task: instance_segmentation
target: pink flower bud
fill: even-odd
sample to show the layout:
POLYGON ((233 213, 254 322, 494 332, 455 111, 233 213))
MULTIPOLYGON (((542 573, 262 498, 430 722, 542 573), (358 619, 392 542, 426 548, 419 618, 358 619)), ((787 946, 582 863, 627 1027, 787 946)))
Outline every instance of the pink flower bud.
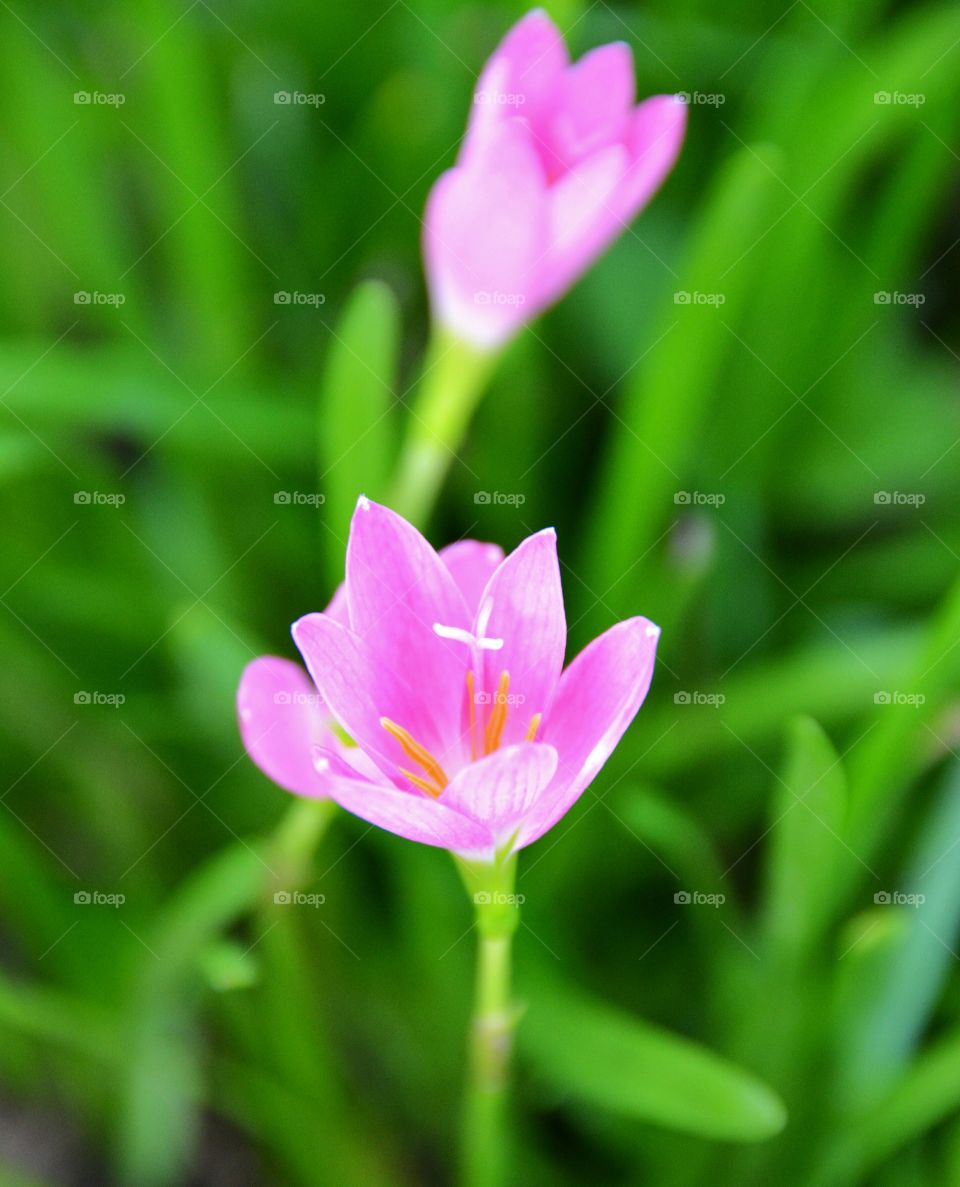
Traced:
POLYGON ((489 60, 478 81, 468 127, 456 165, 438 179, 430 195, 425 216, 424 256, 434 314, 440 325, 479 348, 495 348, 562 295, 625 228, 656 191, 676 160, 684 133, 687 107, 677 96, 659 95, 634 106, 634 76, 631 50, 623 42, 601 46, 571 64, 562 37, 545 13, 536 9, 515 25, 489 60))

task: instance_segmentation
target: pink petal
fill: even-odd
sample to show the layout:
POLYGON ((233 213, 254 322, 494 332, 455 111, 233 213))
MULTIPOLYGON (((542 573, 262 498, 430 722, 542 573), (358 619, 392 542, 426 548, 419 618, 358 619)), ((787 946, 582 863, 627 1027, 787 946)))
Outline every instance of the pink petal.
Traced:
POLYGON ((504 342, 528 317, 534 298, 535 263, 542 252, 546 220, 546 180, 528 127, 523 120, 511 119, 498 125, 482 151, 440 177, 430 194, 425 215, 424 253, 434 315, 447 329, 484 350, 504 342))
POLYGON ((558 83, 551 115, 549 140, 561 169, 569 169, 589 153, 623 139, 626 132, 635 92, 634 68, 631 50, 624 42, 616 42, 594 49, 569 68, 558 83))
POLYGON ((630 168, 627 150, 620 143, 600 150, 577 165, 555 183, 550 192, 550 245, 540 262, 542 277, 540 296, 544 306, 558 299, 595 260, 602 251, 627 228, 628 223, 622 216, 623 201, 619 191, 630 168))
POLYGON ((461 161, 465 161, 474 148, 481 147, 498 124, 514 116, 522 116, 541 136, 556 87, 570 59, 562 36, 545 12, 534 10, 521 19, 506 35, 482 71, 475 90, 470 123, 461 161))
POLYGON ((505 557, 499 545, 471 540, 461 540, 441 549, 439 554, 453 577, 463 596, 471 616, 475 615, 478 609, 481 595, 490 577, 505 557))
POLYGON ((493 846, 493 837, 488 828, 427 795, 413 794, 344 777, 334 764, 328 765, 328 756, 320 752, 318 758, 330 796, 345 809, 374 825, 413 841, 453 850, 459 853, 488 853, 493 846))
POLYGON ((363 499, 354 513, 347 552, 346 583, 353 632, 362 639, 374 673, 380 668, 404 676, 410 690, 401 718, 384 707, 380 712, 392 718, 430 749, 444 751, 460 737, 460 718, 469 653, 463 643, 438 636, 433 624, 462 629, 469 628, 471 617, 458 586, 443 560, 412 525, 389 509, 363 499), (417 732, 425 721, 430 721, 429 738, 417 732))
MULTIPOLYGON (((474 633, 504 641, 500 650, 484 650, 476 691, 495 696, 502 671, 509 672, 509 701, 503 744, 522 741, 533 714, 549 712, 563 664, 566 641, 566 625, 554 529, 546 529, 527 538, 507 557, 492 576, 483 593, 474 633)), ((482 720, 488 718, 491 705, 478 704, 478 728, 482 737, 482 720)))
POLYGON ((550 787, 533 808, 524 825, 516 847, 527 846, 554 825, 576 801, 602 767, 641 706, 652 678, 659 628, 640 616, 617 624, 587 646, 563 674, 551 714, 542 733, 542 740, 558 749, 559 769, 550 787))
POLYGON ((631 163, 624 178, 620 199, 623 222, 630 222, 658 189, 676 161, 683 141, 687 118, 687 105, 673 95, 660 95, 647 99, 635 109, 626 143, 631 156, 631 163))
POLYGON ((457 163, 459 167, 467 166, 477 157, 487 151, 499 128, 502 124, 518 115, 525 105, 525 96, 519 99, 509 94, 509 86, 512 67, 508 61, 495 55, 486 64, 475 89, 466 133, 458 155, 457 163))
MULTIPOLYGON (((380 724, 381 717, 389 718, 407 730, 441 762, 459 762, 461 751, 458 733, 453 751, 446 751, 450 707, 425 694, 420 686, 415 690, 407 679, 384 664, 359 636, 322 614, 310 614, 298 620, 292 627, 293 637, 315 682, 335 719, 368 755, 391 781, 400 783, 399 768, 410 768, 411 762, 396 741, 380 724)), ((451 715, 459 722, 464 690, 460 687, 451 715)), ((410 679, 419 680, 414 669, 410 679)))
POLYGON ((440 802, 487 826, 499 841, 506 839, 506 834, 513 832, 552 778, 557 766, 557 752, 552 746, 526 743, 503 748, 463 768, 443 792, 440 802))
POLYGON ((511 81, 533 98, 550 94, 552 84, 569 60, 563 37, 544 10, 536 8, 518 21, 506 35, 492 57, 509 61, 512 71, 511 81))
POLYGON ((344 626, 350 626, 349 610, 345 583, 342 582, 335 591, 331 600, 323 612, 329 617, 344 626))
POLYGON ((314 746, 312 752, 313 766, 319 777, 326 785, 331 774, 363 782, 369 782, 382 786, 396 786, 387 780, 370 758, 359 747, 342 745, 337 738, 337 747, 314 746))
POLYGON ((328 728, 329 715, 318 692, 300 666, 284 659, 269 656, 256 659, 246 666, 238 688, 237 705, 241 736, 248 754, 267 776, 288 791, 305 796, 322 796, 326 791, 312 763, 312 748, 317 745, 333 745, 333 739, 328 728))

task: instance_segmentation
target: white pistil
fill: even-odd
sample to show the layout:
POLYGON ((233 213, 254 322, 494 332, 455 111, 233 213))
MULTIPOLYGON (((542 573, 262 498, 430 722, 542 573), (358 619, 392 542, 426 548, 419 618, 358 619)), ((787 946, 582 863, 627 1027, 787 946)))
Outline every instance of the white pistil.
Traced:
POLYGON ((491 651, 498 651, 504 646, 504 639, 486 637, 486 630, 492 613, 493 605, 493 598, 487 598, 481 607, 477 619, 477 633, 475 634, 463 628, 447 626, 439 623, 433 623, 433 630, 439 637, 461 642, 478 651, 486 650, 491 651))
POLYGON ((460 642, 477 649, 494 651, 499 650, 503 647, 503 639, 478 637, 466 629, 442 625, 438 623, 433 623, 433 630, 439 637, 460 642))

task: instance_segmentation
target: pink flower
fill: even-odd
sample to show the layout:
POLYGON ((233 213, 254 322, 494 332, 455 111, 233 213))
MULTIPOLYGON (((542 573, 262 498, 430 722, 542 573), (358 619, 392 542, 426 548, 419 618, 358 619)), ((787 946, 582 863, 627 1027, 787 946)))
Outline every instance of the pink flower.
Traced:
MULTIPOLYGON (((335 720, 321 695, 300 666, 282 657, 264 656, 249 663, 242 674, 237 697, 237 708, 241 735, 248 754, 272 780, 288 791, 310 797, 321 797, 325 794, 323 782, 314 768, 312 751, 315 746, 336 753, 367 776, 376 775, 376 767, 357 749, 347 745, 338 733, 335 720)), ((325 612, 326 617, 347 627, 348 616, 345 590, 341 585, 325 612)))
POLYGON ((390 510, 361 498, 351 524, 344 587, 325 613, 308 614, 293 625, 293 634, 316 688, 297 665, 271 657, 255 660, 244 672, 238 696, 242 735, 250 755, 269 776, 288 790, 307 797, 329 796, 355 815, 406 838, 484 860, 531 844, 564 815, 598 773, 640 707, 650 684, 659 629, 642 617, 622 621, 595 640, 563 671, 566 628, 554 531, 546 529, 526 539, 506 559, 497 546, 464 540, 437 553, 412 525, 390 510))
POLYGON ((479 348, 495 348, 564 293, 624 229, 660 186, 678 155, 685 127, 686 107, 676 96, 659 95, 634 106, 634 75, 631 51, 624 42, 598 47, 571 65, 562 36, 544 12, 536 9, 514 25, 486 65, 474 94, 474 105, 456 166, 439 178, 429 197, 425 219, 425 260, 435 317, 445 328, 479 348))

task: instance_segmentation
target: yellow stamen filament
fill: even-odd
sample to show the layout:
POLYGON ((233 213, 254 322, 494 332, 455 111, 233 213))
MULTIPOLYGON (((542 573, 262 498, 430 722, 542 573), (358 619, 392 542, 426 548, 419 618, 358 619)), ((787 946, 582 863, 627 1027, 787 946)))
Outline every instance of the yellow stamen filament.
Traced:
MULTIPOLYGON (((380 724, 399 744, 405 754, 423 770, 424 776, 400 767, 398 772, 416 787, 432 797, 438 798, 449 783, 446 773, 438 760, 406 730, 387 717, 380 717, 380 724)), ((483 755, 490 755, 500 747, 508 714, 509 671, 503 670, 500 675, 496 691, 492 698, 483 697, 484 703, 491 698, 493 702, 483 733, 483 755)), ((478 758, 476 677, 471 669, 466 672, 466 683, 468 695, 471 754, 471 762, 478 758)), ((542 713, 536 713, 530 720, 525 737, 526 742, 534 742, 541 723, 542 713)))
POLYGON ((406 778, 416 786, 436 799, 440 795, 443 789, 438 787, 426 780, 403 768, 400 768, 400 774, 406 778))
POLYGON ((440 764, 434 756, 412 737, 410 733, 388 718, 380 717, 380 724, 400 745, 404 752, 427 773, 430 783, 405 771, 400 772, 422 789, 437 797, 448 784, 447 776, 440 764))
POLYGON ((475 684, 473 670, 467 670, 466 679, 468 694, 471 750, 471 760, 477 759, 476 734, 476 717, 475 684))
POLYGON ((496 693, 494 699, 494 704, 487 722, 484 738, 484 755, 489 755, 498 749, 506 721, 507 713, 507 695, 509 687, 509 675, 508 671, 503 671, 500 676, 496 693))

